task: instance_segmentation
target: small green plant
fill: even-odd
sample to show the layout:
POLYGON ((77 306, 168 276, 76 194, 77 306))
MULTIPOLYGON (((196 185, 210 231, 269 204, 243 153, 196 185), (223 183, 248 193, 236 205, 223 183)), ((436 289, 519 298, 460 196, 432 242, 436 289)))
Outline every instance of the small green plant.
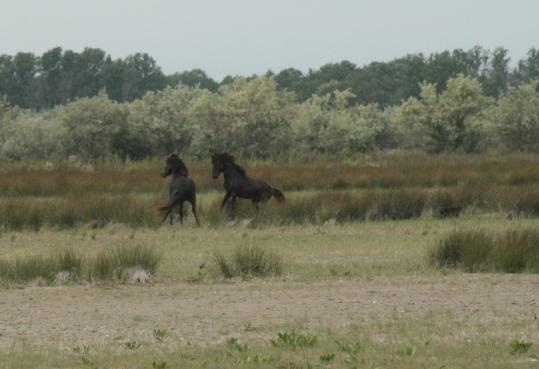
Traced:
POLYGON ((402 354, 408 357, 410 357, 414 356, 415 352, 416 352, 416 348, 414 346, 410 345, 406 345, 401 349, 402 354))
POLYGON ((317 341, 317 337, 313 335, 308 335, 298 334, 294 331, 289 332, 279 332, 277 338, 270 341, 273 347, 282 346, 289 346, 293 348, 298 348, 311 347, 315 345, 317 341))
POLYGON ((152 368, 155 369, 166 369, 168 365, 169 364, 165 361, 161 361, 163 360, 159 361, 153 361, 152 364, 152 368))
POLYGON ((164 342, 164 341, 168 335, 168 331, 165 329, 154 328, 153 333, 154 338, 158 341, 160 342, 164 342))
POLYGON ((273 361, 274 360, 272 356, 266 355, 257 355, 259 354, 252 356, 247 356, 247 358, 245 358, 245 363, 250 364, 263 364, 272 363, 273 361))
POLYGON ((256 329, 255 325, 254 327, 251 321, 246 321, 244 324, 244 331, 249 332, 253 331, 256 329))
POLYGON ((532 346, 532 342, 528 342, 520 341, 516 339, 515 339, 510 342, 510 351, 512 355, 527 353, 531 347, 532 346))
POLYGON ((81 362, 85 365, 94 366, 94 364, 88 357, 84 356, 81 357, 81 362))
POLYGON ((231 349, 240 352, 245 352, 248 350, 248 346, 245 344, 240 344, 238 339, 234 337, 232 337, 228 339, 226 345, 231 349))
POLYGON ((80 345, 82 346, 75 346, 73 349, 74 352, 78 354, 87 355, 88 355, 90 351, 89 346, 85 345, 80 345))
POLYGON ((364 346, 360 343, 358 342, 353 345, 339 340, 336 340, 335 342, 339 350, 346 353, 350 354, 354 354, 354 355, 362 351, 364 351, 364 346))
POLYGON ((132 350, 134 350, 140 347, 141 345, 140 343, 134 340, 133 340, 126 342, 126 348, 132 350))
POLYGON ((321 354, 320 356, 320 360, 323 362, 330 362, 334 360, 336 356, 336 354, 334 353, 328 353, 324 354, 321 354))
POLYGON ((206 265, 207 264, 204 263, 200 264, 198 270, 196 274, 188 276, 185 280, 189 283, 196 283, 200 282, 206 277, 207 273, 206 265))

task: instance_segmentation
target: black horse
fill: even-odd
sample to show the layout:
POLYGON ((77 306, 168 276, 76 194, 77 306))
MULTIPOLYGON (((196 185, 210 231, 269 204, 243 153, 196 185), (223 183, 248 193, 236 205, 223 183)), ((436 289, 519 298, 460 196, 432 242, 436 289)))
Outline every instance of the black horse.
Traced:
POLYGON ((196 210, 196 190, 194 181, 188 177, 188 172, 187 168, 181 159, 176 154, 172 154, 167 157, 163 171, 161 174, 162 177, 166 177, 172 174, 172 180, 170 186, 168 203, 157 210, 166 212, 161 223, 163 223, 169 215, 171 226, 173 222, 173 217, 172 212, 175 207, 179 206, 180 222, 183 223, 183 204, 186 200, 191 203, 192 211, 194 215, 197 225, 200 225, 196 210))
POLYGON ((236 196, 245 199, 250 199, 257 210, 259 207, 259 203, 268 201, 273 196, 279 202, 284 202, 285 198, 282 192, 261 180, 248 177, 245 171, 242 167, 235 163, 235 158, 227 153, 213 154, 211 159, 213 168, 212 173, 213 178, 217 179, 222 172, 224 176, 224 185, 226 194, 221 204, 221 209, 225 206, 228 200, 231 199, 232 210, 235 206, 236 196))

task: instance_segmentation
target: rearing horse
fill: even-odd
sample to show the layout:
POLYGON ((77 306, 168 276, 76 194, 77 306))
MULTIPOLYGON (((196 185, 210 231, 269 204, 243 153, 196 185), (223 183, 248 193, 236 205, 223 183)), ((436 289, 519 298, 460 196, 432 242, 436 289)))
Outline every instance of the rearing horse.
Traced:
POLYGON ((187 168, 181 159, 176 154, 172 154, 167 157, 163 171, 161 174, 162 177, 166 177, 172 174, 172 180, 170 184, 169 195, 169 200, 167 204, 157 209, 165 212, 162 222, 163 223, 169 215, 171 225, 173 222, 172 210, 179 205, 180 213, 180 222, 183 223, 183 204, 186 200, 191 203, 192 211, 194 215, 197 225, 200 225, 196 209, 196 190, 194 181, 188 177, 188 172, 187 168))
POLYGON ((221 209, 225 206, 229 199, 231 199, 232 210, 235 206, 236 197, 246 199, 250 199, 257 210, 260 202, 267 202, 273 196, 279 202, 284 202, 285 198, 282 192, 263 181, 259 179, 255 179, 247 176, 245 171, 242 167, 235 163, 235 158, 231 155, 227 153, 213 154, 211 159, 212 163, 212 176, 216 180, 222 172, 224 176, 224 185, 226 194, 221 204, 221 209))

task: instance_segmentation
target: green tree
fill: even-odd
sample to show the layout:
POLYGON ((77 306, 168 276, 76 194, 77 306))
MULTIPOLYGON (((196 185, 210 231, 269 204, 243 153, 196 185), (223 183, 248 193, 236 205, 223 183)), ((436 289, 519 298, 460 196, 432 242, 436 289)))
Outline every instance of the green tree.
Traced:
POLYGON ((448 80, 446 90, 441 94, 436 94, 436 86, 429 84, 422 84, 419 99, 411 98, 402 104, 399 116, 400 123, 405 125, 416 134, 418 139, 415 143, 428 151, 434 152, 451 151, 459 151, 472 152, 477 150, 483 123, 482 115, 493 102, 484 95, 478 79, 471 79, 461 74, 448 80))
POLYGON ((216 92, 219 86, 219 84, 209 77, 207 75, 203 70, 199 69, 193 69, 193 70, 180 73, 176 73, 171 75, 167 77, 167 84, 173 87, 180 83, 187 86, 194 87, 198 86, 201 88, 207 89, 213 92, 216 92))
POLYGON ((127 117, 128 111, 126 106, 109 100, 105 92, 103 90, 98 96, 87 98, 83 98, 67 105, 61 109, 60 114, 62 125, 65 130, 65 136, 66 152, 80 155, 89 159, 94 159, 103 157, 110 154, 114 154, 123 155, 122 148, 122 143, 127 134, 127 117))
POLYGON ((271 155, 277 155, 287 151, 290 143, 290 121, 292 112, 291 108, 294 101, 293 95, 287 92, 279 91, 274 78, 259 77, 250 80, 237 78, 231 83, 221 86, 218 95, 206 96, 196 105, 197 117, 197 131, 196 142, 203 150, 216 151, 231 151, 257 157, 267 157, 271 155))
POLYGON ((146 93, 142 98, 131 103, 129 107, 129 138, 126 144, 125 150, 131 158, 139 159, 151 155, 163 155, 173 153, 185 154, 190 151, 195 130, 194 126, 196 118, 193 113, 196 102, 206 91, 197 87, 190 87, 180 84, 173 88, 168 88, 162 91, 146 93))
POLYGON ((511 150, 524 151, 539 151, 539 93, 536 91, 539 85, 539 81, 535 81, 528 84, 522 85, 517 88, 512 88, 499 102, 494 114, 496 126, 499 133, 502 144, 511 150))
POLYGON ((504 94, 507 90, 509 82, 509 66, 510 58, 508 55, 508 50, 503 48, 496 48, 491 55, 489 68, 483 81, 483 84, 486 94, 493 97, 498 98, 504 94))

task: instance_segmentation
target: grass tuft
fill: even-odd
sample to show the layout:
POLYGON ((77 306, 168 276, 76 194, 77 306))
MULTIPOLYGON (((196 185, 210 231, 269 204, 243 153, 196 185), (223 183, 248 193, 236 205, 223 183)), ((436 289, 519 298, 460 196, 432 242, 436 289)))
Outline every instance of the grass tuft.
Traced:
POLYGON ((148 247, 138 245, 133 247, 123 246, 118 246, 111 249, 98 252, 92 256, 82 257, 76 250, 68 249, 48 255, 33 255, 10 260, 0 259, 0 280, 4 282, 13 282, 20 283, 29 282, 40 278, 49 284, 55 281, 71 281, 78 282, 85 278, 89 281, 100 280, 126 280, 126 270, 135 267, 139 267, 151 274, 155 273, 161 257, 148 247))
POLYGON ((439 267, 457 267, 469 272, 490 271, 515 273, 524 272, 539 273, 539 229, 533 228, 520 228, 492 234, 484 230, 456 230, 441 238, 429 254, 430 263, 439 267))
POLYGON ((217 270, 220 275, 225 278, 244 277, 242 278, 264 277, 274 275, 280 275, 282 272, 282 261, 281 257, 274 253, 257 246, 240 246, 235 248, 230 258, 228 258, 219 252, 214 252, 214 262, 217 270))
POLYGON ((95 257, 90 261, 87 274, 89 280, 125 280, 127 271, 131 268, 139 267, 154 275, 162 255, 157 254, 152 248, 140 245, 131 246, 125 245, 121 245, 110 249, 103 250, 97 253, 95 257))
POLYGON ((80 276, 82 261, 81 256, 73 250, 63 250, 65 251, 55 253, 49 256, 43 255, 38 255, 10 260, 0 260, 0 279, 9 282, 27 282, 42 278, 45 282, 50 283, 54 281, 58 273, 63 272, 69 272, 69 280, 78 280, 80 276))

